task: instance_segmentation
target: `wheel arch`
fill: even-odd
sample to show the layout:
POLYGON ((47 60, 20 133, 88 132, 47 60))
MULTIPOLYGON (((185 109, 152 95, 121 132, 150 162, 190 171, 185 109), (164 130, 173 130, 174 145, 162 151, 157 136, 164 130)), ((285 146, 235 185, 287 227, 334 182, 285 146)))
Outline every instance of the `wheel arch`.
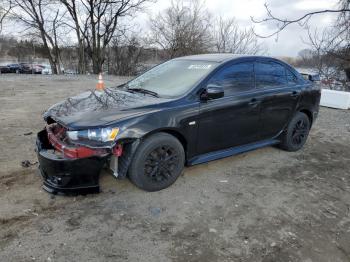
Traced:
POLYGON ((157 133, 166 133, 173 136, 177 139, 179 140, 183 147, 185 152, 185 159, 187 160, 187 140, 185 136, 178 130, 173 128, 160 128, 162 129, 157 129, 150 132, 144 135, 141 139, 144 139, 148 137, 157 133))
POLYGON ((120 158, 119 164, 118 171, 120 178, 126 177, 131 162, 138 148, 142 141, 148 137, 157 133, 166 133, 176 138, 180 142, 183 147, 185 154, 185 161, 187 161, 187 140, 183 134, 179 130, 172 128, 159 128, 161 129, 156 129, 149 132, 140 137, 134 137, 124 138, 118 141, 124 145, 123 155, 120 158))
POLYGON ((298 111, 307 115, 310 121, 310 127, 313 123, 313 116, 312 111, 306 108, 303 108, 298 111))

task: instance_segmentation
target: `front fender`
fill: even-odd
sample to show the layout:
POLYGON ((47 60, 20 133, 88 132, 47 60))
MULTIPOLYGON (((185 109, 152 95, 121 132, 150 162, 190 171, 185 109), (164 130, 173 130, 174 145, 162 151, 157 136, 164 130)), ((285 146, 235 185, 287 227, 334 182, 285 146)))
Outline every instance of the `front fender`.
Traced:
POLYGON ((128 170, 132 160, 141 141, 141 139, 136 139, 132 141, 130 141, 128 142, 123 145, 123 152, 122 156, 118 158, 118 178, 125 178, 127 175, 128 170))
POLYGON ((186 154, 186 158, 192 157, 195 153, 195 146, 197 142, 197 125, 191 125, 188 123, 197 121, 199 105, 198 103, 192 103, 172 108, 168 108, 153 114, 149 114, 141 116, 118 123, 119 131, 117 143, 123 144, 124 152, 123 150, 123 155, 118 162, 120 169, 118 167, 118 176, 125 177, 128 169, 139 144, 146 138, 149 136, 159 132, 166 132, 176 137, 184 147, 186 154))

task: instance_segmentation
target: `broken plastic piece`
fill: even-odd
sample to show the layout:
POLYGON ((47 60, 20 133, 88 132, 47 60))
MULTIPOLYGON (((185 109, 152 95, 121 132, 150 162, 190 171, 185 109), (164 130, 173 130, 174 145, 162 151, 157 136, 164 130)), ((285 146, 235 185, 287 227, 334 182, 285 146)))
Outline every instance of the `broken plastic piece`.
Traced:
POLYGON ((111 155, 110 164, 110 168, 113 172, 113 176, 117 178, 119 176, 118 171, 118 157, 114 155, 112 157, 111 155))
POLYGON ((117 156, 118 157, 122 156, 123 150, 122 146, 123 145, 120 144, 116 145, 113 149, 113 155, 117 156))

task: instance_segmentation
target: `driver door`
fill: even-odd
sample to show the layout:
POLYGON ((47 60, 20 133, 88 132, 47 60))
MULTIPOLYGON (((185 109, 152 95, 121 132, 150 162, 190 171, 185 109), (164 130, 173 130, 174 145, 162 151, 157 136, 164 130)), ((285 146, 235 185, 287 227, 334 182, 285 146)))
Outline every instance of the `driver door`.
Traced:
POLYGON ((245 62, 237 63, 226 66, 220 70, 208 81, 207 85, 211 84, 224 87, 224 97, 216 99, 201 102, 199 112, 199 119, 197 149, 197 154, 204 154, 212 151, 216 151, 231 147, 248 144, 259 140, 259 131, 260 121, 259 117, 260 107, 260 102, 255 91, 254 74, 254 62, 245 62))

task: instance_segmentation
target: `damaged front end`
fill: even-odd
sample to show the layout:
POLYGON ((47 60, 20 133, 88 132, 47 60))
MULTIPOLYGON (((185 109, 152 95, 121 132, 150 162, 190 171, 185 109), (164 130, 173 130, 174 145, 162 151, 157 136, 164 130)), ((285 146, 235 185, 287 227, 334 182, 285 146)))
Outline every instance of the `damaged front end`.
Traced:
POLYGON ((102 91, 88 91, 55 104, 44 113, 43 117, 47 124, 46 128, 37 134, 37 151, 41 174, 44 179, 44 189, 52 193, 73 194, 83 194, 99 192, 99 173, 103 167, 109 167, 115 177, 122 178, 126 177, 131 160, 139 142, 139 136, 121 135, 126 130, 126 125, 119 126, 120 122, 126 119, 141 115, 152 110, 146 106, 158 103, 161 99, 143 94, 130 92, 117 88, 107 88, 102 91))
MULTIPOLYGON (((62 126, 54 122, 53 124, 47 125, 45 129, 38 133, 36 145, 36 149, 40 165, 39 169, 44 181, 43 188, 47 191, 54 194, 82 194, 97 193, 100 191, 99 184, 99 174, 104 166, 109 166, 115 177, 120 176, 125 177, 130 160, 129 153, 122 157, 123 149, 122 144, 117 144, 109 148, 92 148, 71 143, 67 135, 67 130, 62 126)), ((130 145, 126 145, 126 149, 130 150, 130 145)))

